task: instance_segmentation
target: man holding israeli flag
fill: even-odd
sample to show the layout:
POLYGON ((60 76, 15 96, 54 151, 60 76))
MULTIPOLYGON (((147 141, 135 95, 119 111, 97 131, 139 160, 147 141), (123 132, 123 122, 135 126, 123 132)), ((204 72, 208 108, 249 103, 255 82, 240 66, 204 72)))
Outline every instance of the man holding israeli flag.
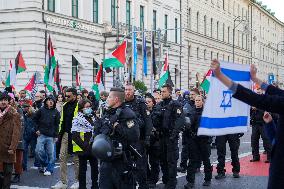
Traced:
MULTIPOLYGON (((198 131, 198 135, 217 136, 216 141, 218 160, 217 171, 218 175, 215 176, 215 179, 222 179, 226 177, 225 172, 226 143, 228 142, 230 147, 232 163, 233 178, 239 178, 240 164, 238 154, 240 143, 240 138, 243 134, 241 133, 247 132, 250 118, 250 107, 246 104, 232 97, 233 93, 230 89, 218 80, 213 73, 210 82, 210 86, 207 101, 206 99, 205 107, 201 119, 198 131)), ((225 62, 221 62, 220 66, 223 73, 234 82, 239 83, 249 89, 251 85, 250 78, 250 69, 249 65, 243 65, 225 62)))

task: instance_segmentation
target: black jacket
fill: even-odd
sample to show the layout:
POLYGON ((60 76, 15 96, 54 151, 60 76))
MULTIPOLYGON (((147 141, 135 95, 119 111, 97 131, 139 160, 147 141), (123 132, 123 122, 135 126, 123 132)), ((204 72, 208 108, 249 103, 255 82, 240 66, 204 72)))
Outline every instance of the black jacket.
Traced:
POLYGON ((125 106, 131 109, 136 115, 140 129, 140 139, 145 139, 146 137, 150 137, 153 126, 151 117, 150 113, 147 109, 147 107, 145 101, 142 99, 138 98, 135 96, 133 100, 125 102, 125 106))
POLYGON ((276 129, 275 144, 272 149, 269 179, 268 185, 268 189, 282 189, 284 185, 284 148, 283 150, 284 142, 284 91, 275 87, 271 85, 267 88, 265 95, 259 95, 244 87, 240 85, 238 85, 236 93, 232 96, 250 105, 260 109, 266 110, 266 111, 279 114, 278 124, 276 129))
POLYGON ((120 106, 122 107, 107 110, 100 120, 98 120, 95 125, 95 133, 98 134, 104 134, 110 136, 112 140, 114 140, 121 143, 126 147, 130 144, 135 144, 139 139, 140 132, 139 131, 139 127, 135 113, 129 108, 124 105, 120 106), (119 109, 120 109, 120 113, 118 115, 117 111, 119 109), (113 126, 116 125, 115 127, 113 126))
POLYGON ((47 97, 44 102, 44 106, 39 109, 35 114, 33 118, 36 124, 36 131, 40 131, 40 133, 47 136, 56 138, 58 135, 58 131, 60 119, 60 114, 56 108, 55 100, 53 98, 54 102, 54 106, 50 109, 47 108, 46 101, 51 98, 49 97, 47 97))

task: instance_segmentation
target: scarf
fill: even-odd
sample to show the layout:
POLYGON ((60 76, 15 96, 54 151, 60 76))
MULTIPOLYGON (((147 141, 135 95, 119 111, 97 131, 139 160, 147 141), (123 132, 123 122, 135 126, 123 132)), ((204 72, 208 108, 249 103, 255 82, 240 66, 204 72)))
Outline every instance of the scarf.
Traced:
POLYGON ((2 118, 6 115, 10 108, 10 105, 8 106, 2 111, 0 109, 0 119, 4 119, 2 118))
MULTIPOLYGON (((75 131, 76 132, 82 132, 86 133, 87 132, 92 132, 93 134, 94 128, 94 127, 85 117, 83 113, 79 112, 77 116, 73 119, 72 124, 71 132, 75 131)), ((92 117, 93 124, 95 121, 95 117, 92 117)))

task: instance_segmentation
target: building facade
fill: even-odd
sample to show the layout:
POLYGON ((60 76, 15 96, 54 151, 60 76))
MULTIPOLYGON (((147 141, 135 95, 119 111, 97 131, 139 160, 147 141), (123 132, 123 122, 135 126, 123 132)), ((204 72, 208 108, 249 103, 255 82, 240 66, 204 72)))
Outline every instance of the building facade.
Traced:
POLYGON ((76 84, 76 72, 80 72, 82 87, 90 89, 94 81, 98 66, 106 55, 114 50, 123 39, 127 39, 127 66, 117 74, 117 69, 105 74, 105 86, 108 90, 117 80, 118 76, 122 82, 128 78, 132 65, 132 41, 131 34, 133 30, 137 31, 138 41, 138 60, 136 80, 142 80, 150 88, 151 77, 153 77, 151 70, 151 35, 155 35, 155 53, 156 61, 159 67, 165 58, 164 53, 168 51, 171 76, 175 87, 185 89, 195 85, 197 72, 202 76, 208 71, 211 60, 215 58, 226 61, 233 61, 244 64, 254 63, 258 65, 260 75, 262 79, 267 80, 269 74, 273 74, 279 83, 283 83, 284 75, 282 62, 283 58, 280 42, 284 40, 283 35, 284 25, 259 3, 245 0, 159 0, 30 0, 0 0, 0 68, 2 80, 4 80, 8 72, 10 60, 14 60, 19 50, 21 50, 27 66, 27 71, 19 74, 17 78, 17 89, 20 90, 24 87, 35 71, 40 72, 42 78, 45 62, 45 57, 48 38, 50 35, 55 51, 55 55, 60 66, 60 74, 62 85, 72 86, 76 84), (147 44, 148 75, 143 75, 142 35, 141 30, 155 30, 155 33, 145 32, 147 44), (79 64, 75 63, 74 58, 78 60, 79 64))

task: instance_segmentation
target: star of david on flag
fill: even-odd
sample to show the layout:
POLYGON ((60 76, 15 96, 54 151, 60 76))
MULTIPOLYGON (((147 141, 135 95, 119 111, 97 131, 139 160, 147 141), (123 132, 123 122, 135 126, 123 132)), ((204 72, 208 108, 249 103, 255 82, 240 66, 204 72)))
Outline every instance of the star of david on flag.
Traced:
POLYGON ((220 107, 224 108, 224 113, 226 110, 226 108, 231 108, 232 106, 232 91, 226 90, 228 91, 223 91, 223 97, 220 107))
MULTIPOLYGON (((250 106, 234 98, 233 97, 233 92, 231 91, 217 79, 213 75, 210 79, 210 86, 207 98, 205 104, 200 123, 200 126, 198 130, 198 135, 215 136, 230 134, 243 133, 248 131, 249 122, 250 118, 250 106)), ((220 62, 222 72, 228 77, 235 82, 240 84, 249 89, 251 85, 250 76, 250 66, 248 65, 237 64, 226 62, 220 62)))

